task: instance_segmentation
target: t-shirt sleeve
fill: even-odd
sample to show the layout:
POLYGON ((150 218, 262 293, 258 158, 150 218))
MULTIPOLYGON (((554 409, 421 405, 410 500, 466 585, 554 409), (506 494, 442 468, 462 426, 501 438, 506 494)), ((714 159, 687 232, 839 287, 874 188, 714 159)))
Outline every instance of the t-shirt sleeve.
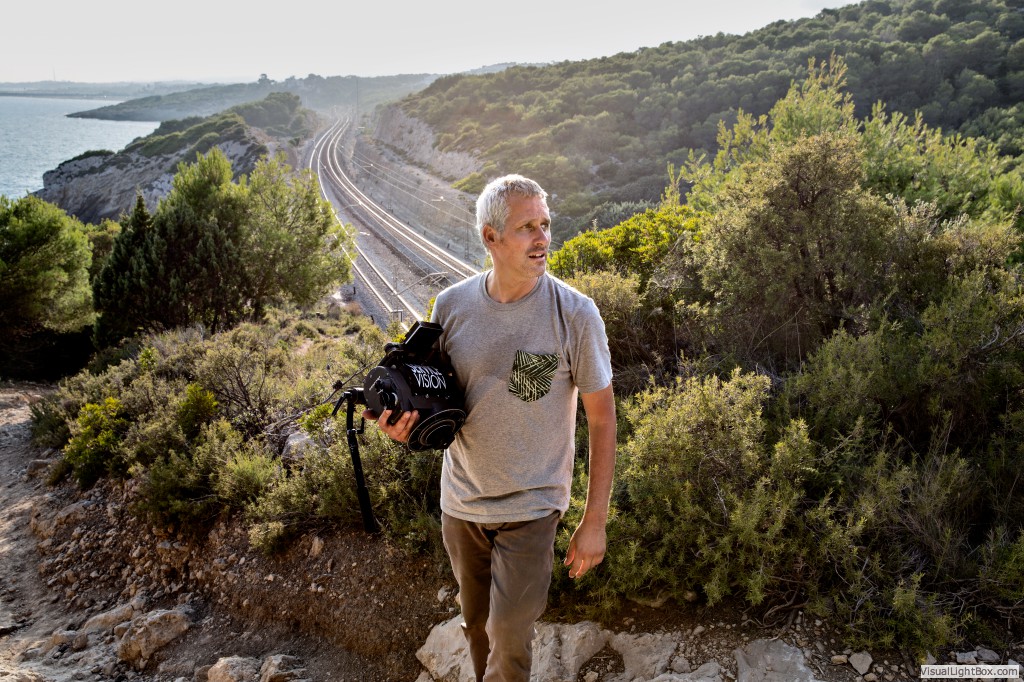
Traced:
POLYGON ((447 346, 447 330, 448 319, 447 292, 443 291, 436 296, 432 307, 429 321, 441 325, 443 330, 439 342, 439 346, 446 355, 448 351, 447 346))
POLYGON ((574 335, 572 371, 574 382, 581 393, 591 393, 605 388, 610 384, 612 377, 609 347, 604 323, 596 306, 591 300, 587 300, 573 320, 573 331, 574 335))

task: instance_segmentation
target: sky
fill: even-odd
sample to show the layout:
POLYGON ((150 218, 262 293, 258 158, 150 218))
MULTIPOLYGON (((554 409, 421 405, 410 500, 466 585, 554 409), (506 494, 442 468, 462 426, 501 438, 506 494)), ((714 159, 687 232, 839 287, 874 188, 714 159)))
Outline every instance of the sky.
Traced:
POLYGON ((773 22, 813 16, 823 9, 853 4, 848 0, 579 0, 518 0, 506 3, 475 0, 374 0, 243 2, 219 0, 173 0, 159 3, 134 0, 13 0, 0 13, 5 30, 0 45, 0 82, 61 81, 102 82, 179 80, 218 82, 251 82, 263 74, 276 81, 311 74, 373 76, 406 73, 453 73, 505 62, 542 63, 592 58, 718 33, 742 34, 773 22))

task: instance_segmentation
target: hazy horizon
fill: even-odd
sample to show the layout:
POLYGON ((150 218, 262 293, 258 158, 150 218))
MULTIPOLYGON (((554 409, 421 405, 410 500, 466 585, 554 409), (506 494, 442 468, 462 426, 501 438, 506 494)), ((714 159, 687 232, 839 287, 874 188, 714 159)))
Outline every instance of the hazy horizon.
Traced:
POLYGON ((660 0, 639 0, 628 4, 628 14, 618 5, 570 0, 556 2, 523 1, 515 5, 522 20, 466 0, 449 0, 440 4, 401 2, 387 6, 387 17, 374 16, 375 8, 366 2, 346 8, 301 0, 288 4, 290 16, 209 0, 183 0, 156 13, 127 0, 39 3, 24 1, 4 12, 12 29, 0 44, 0 83, 48 82, 109 83, 178 81, 207 83, 255 81, 262 73, 276 81, 313 74, 324 76, 375 76, 424 73, 455 73, 508 62, 545 63, 593 58, 719 33, 743 34, 774 22, 813 16, 823 9, 855 4, 848 0, 779 0, 771 4, 752 0, 720 0, 714 4, 687 0, 666 5, 660 0))

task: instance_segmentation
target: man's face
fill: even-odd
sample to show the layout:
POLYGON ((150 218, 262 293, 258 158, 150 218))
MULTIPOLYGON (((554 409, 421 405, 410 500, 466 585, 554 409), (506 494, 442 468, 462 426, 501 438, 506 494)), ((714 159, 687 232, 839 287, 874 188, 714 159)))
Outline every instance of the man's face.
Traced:
POLYGON ((502 233, 492 230, 488 242, 495 271, 503 275, 525 279, 536 278, 544 274, 550 241, 550 215, 545 200, 540 196, 529 197, 510 195, 508 202, 509 213, 502 233))

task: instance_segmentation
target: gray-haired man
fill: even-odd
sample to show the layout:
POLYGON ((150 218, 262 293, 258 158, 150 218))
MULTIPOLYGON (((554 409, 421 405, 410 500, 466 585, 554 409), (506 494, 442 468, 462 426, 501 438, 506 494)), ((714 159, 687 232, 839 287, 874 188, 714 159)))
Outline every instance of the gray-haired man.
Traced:
MULTIPOLYGON (((603 322, 593 301, 545 272, 551 229, 545 191, 535 182, 515 174, 490 182, 477 201, 477 226, 493 261, 493 269, 444 290, 435 301, 432 318, 445 329, 441 342, 466 396, 467 422, 444 455, 441 496, 443 537, 460 590, 463 619, 477 680, 529 681, 535 621, 547 606, 557 522, 568 507, 573 468, 577 395, 582 399, 590 433, 589 486, 584 517, 572 536, 564 562, 573 578, 580 577, 603 560, 606 547, 606 526, 615 455, 615 416, 609 353, 603 322)), ((418 415, 410 412, 388 427, 386 411, 379 421, 381 429, 395 440, 406 441, 418 415)))

